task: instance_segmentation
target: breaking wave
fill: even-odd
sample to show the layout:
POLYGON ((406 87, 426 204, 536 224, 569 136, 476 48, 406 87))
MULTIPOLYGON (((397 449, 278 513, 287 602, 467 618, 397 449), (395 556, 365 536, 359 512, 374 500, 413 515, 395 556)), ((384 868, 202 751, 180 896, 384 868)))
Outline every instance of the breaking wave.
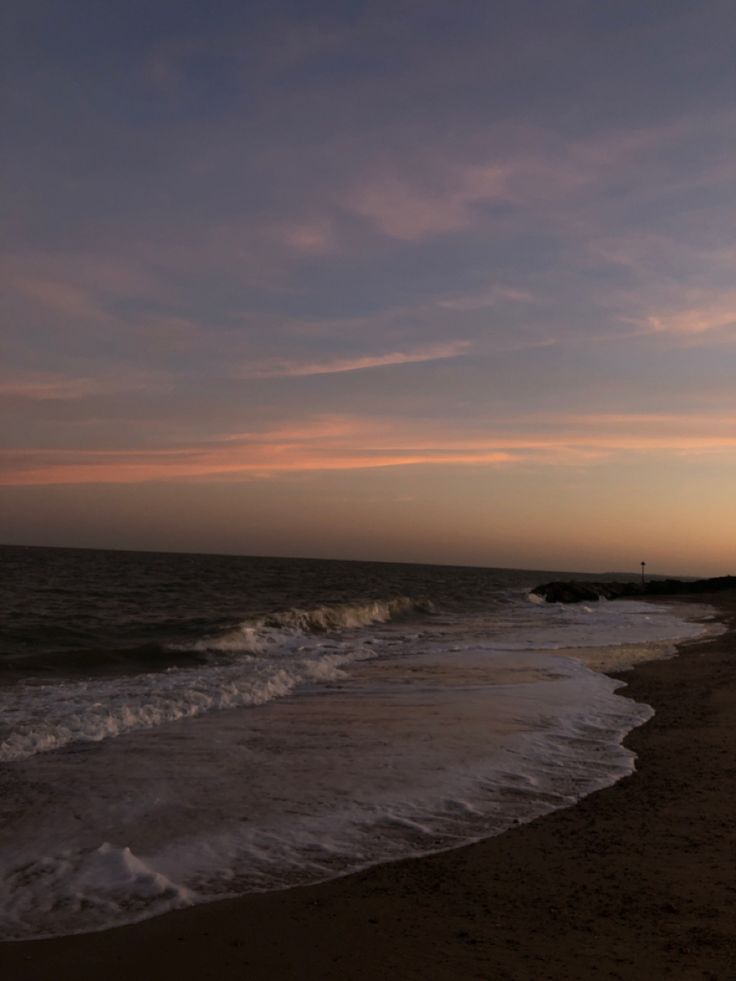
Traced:
POLYGON ((0 730, 0 762, 17 761, 77 742, 95 742, 220 710, 259 705, 287 695, 304 684, 334 681, 342 677, 341 665, 374 656, 374 652, 357 638, 338 638, 329 647, 320 643, 320 635, 336 635, 431 609, 427 601, 401 596, 389 600, 350 605, 323 606, 310 610, 294 609, 245 621, 235 629, 168 648, 183 651, 238 655, 235 659, 190 667, 173 667, 163 671, 63 683, 22 685, 4 692, 0 704, 3 720, 0 730))
POLYGON ((399 596, 388 600, 379 600, 356 604, 322 606, 309 610, 295 609, 245 620, 235 628, 222 633, 187 642, 167 645, 170 650, 187 650, 199 652, 241 652, 257 654, 288 643, 300 635, 323 634, 357 629, 378 623, 382 623, 419 613, 429 613, 434 609, 428 599, 399 596))
POLYGON ((246 658, 235 665, 173 670, 161 673, 130 676, 120 679, 50 685, 19 686, 3 699, 3 722, 0 743, 0 762, 16 761, 41 753, 59 749, 74 742, 96 742, 138 730, 148 729, 215 711, 262 704, 287 695, 303 684, 334 681, 342 677, 341 664, 374 656, 369 647, 335 653, 316 652, 290 658, 283 663, 246 658))

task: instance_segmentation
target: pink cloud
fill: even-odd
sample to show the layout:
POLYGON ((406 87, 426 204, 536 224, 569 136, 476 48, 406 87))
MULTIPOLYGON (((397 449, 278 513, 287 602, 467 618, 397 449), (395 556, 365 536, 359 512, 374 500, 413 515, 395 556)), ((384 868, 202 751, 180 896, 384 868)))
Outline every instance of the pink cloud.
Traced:
POLYGON ((0 257, 0 270, 7 281, 7 288, 50 305, 73 313, 90 311, 96 315, 99 308, 98 297, 104 295, 139 298, 143 296, 161 299, 166 291, 163 282, 135 259, 85 252, 56 252, 39 251, 6 254, 0 257))
POLYGON ((317 219, 310 221, 304 221, 284 224, 275 228, 274 233, 276 238, 298 253, 319 255, 331 251, 336 245, 334 228, 328 219, 317 219))
POLYGON ((712 331, 717 331, 736 326, 736 293, 729 294, 699 305, 657 313, 646 318, 646 323, 653 332, 696 335, 712 331))
POLYGON ((566 414, 546 417, 557 423, 574 423, 593 428, 603 427, 615 427, 619 429, 627 427, 637 428, 643 425, 657 429, 671 428, 674 435, 689 429, 700 430, 704 435, 724 427, 730 429, 736 425, 736 415, 724 415, 720 413, 671 413, 649 412, 612 413, 594 413, 566 414))
POLYGON ((253 366, 245 369, 238 376, 242 378, 295 377, 339 373, 363 370, 373 368, 434 361, 456 358, 468 353, 472 345, 470 341, 460 340, 454 342, 431 345, 409 351, 395 351, 377 355, 367 355, 348 358, 324 360, 320 362, 278 363, 253 366))
POLYGON ((551 201, 568 196, 592 181, 601 180, 619 159, 642 146, 640 141, 629 141, 620 146, 609 141, 604 144, 594 142, 555 147, 537 147, 535 151, 503 155, 478 164, 446 159, 434 162, 434 180, 421 182, 410 174, 400 176, 393 172, 380 177, 367 177, 355 183, 343 198, 342 203, 347 210, 367 220, 386 236, 402 240, 411 241, 467 229, 478 220, 482 206, 492 202, 511 202, 523 206, 533 200, 537 207, 541 200, 551 201))
POLYGON ((28 449, 7 452, 3 458, 0 485, 99 483, 136 483, 148 481, 206 479, 262 479, 285 474, 412 466, 577 466, 600 462, 622 454, 657 453, 693 456, 734 451, 736 439, 732 426, 715 433, 704 418, 683 433, 676 417, 655 420, 661 431, 648 431, 649 414, 635 415, 618 420, 616 432, 609 431, 614 420, 605 416, 569 417, 566 429, 558 418, 559 432, 524 431, 517 434, 463 434, 435 421, 396 422, 347 417, 319 418, 292 426, 287 424, 261 432, 226 434, 196 446, 122 450, 28 449))
POLYGON ((439 308, 460 311, 475 311, 490 308, 504 302, 521 303, 532 303, 536 302, 534 295, 529 291, 511 287, 497 286, 483 291, 442 298, 435 301, 439 308))
POLYGON ((345 447, 321 449, 308 445, 300 449, 290 445, 273 444, 268 446, 219 449, 200 449, 125 453, 36 451, 26 454, 10 453, 0 476, 0 486, 99 483, 135 483, 158 480, 230 477, 235 476, 243 478, 294 472, 333 471, 429 464, 498 464, 511 460, 509 453, 493 450, 472 451, 420 450, 356 450, 345 447))
MULTIPOLYGON (((666 148, 673 152, 682 142, 696 138, 700 129, 732 123, 728 117, 697 126, 679 122, 638 130, 623 130, 576 141, 561 140, 545 129, 514 129, 498 135, 483 161, 463 159, 463 147, 453 156, 441 150, 412 170, 412 160, 400 159, 380 173, 367 173, 350 184, 346 191, 336 197, 337 205, 362 218, 389 237, 410 242, 471 228, 482 216, 482 207, 493 202, 508 202, 525 209, 533 208, 539 218, 544 214, 563 224, 580 223, 581 216, 568 210, 581 195, 620 179, 621 173, 658 167, 658 188, 664 178, 658 160, 666 148)), ((732 161, 671 184, 671 190, 723 182, 734 174, 732 161)), ((589 220, 587 206, 584 221, 589 220)))
POLYGON ((155 389, 160 390, 165 386, 164 379, 153 372, 134 374, 117 373, 112 375, 89 377, 76 377, 46 372, 16 377, 0 378, 0 398, 12 398, 33 401, 53 400, 68 401, 123 392, 130 392, 155 389))
POLYGON ((450 169, 443 180, 433 187, 421 186, 415 182, 392 175, 359 183, 347 195, 344 203, 350 211, 366 219, 387 236, 408 241, 414 241, 433 235, 457 231, 465 228, 473 222, 475 217, 473 205, 485 201, 502 199, 508 196, 506 168, 490 165, 483 167, 456 167, 450 169))
POLYGON ((108 319, 108 315, 96 298, 95 293, 91 290, 65 281, 28 277, 22 277, 14 280, 11 287, 14 291, 33 303, 54 313, 69 317, 77 321, 93 321, 104 324, 108 319))
MULTIPOLYGON (((107 256, 84 253, 55 254, 40 252, 0 256, 0 265, 6 294, 11 300, 11 314, 7 322, 23 343, 24 324, 30 320, 52 327, 66 338, 65 355, 86 358, 90 349, 89 342, 112 336, 119 338, 118 351, 125 350, 137 356, 141 353, 168 355, 172 351, 211 349, 212 343, 206 325, 165 311, 169 302, 176 303, 172 287, 158 277, 140 269, 136 262, 128 262, 107 256), (124 312, 133 304, 136 312, 124 312)), ((24 391, 29 392, 37 380, 29 379, 24 391)), ((66 383, 61 379, 56 387, 59 392, 66 383)), ((50 380, 45 376, 39 380, 41 387, 50 380)), ((105 380, 99 388, 108 387, 105 380)), ((113 379, 114 388, 121 388, 113 379)), ((109 368, 104 375, 110 377, 109 368)))
POLYGON ((0 379, 0 397, 18 398, 32 400, 74 400, 102 393, 108 390, 108 383, 99 379, 66 377, 49 375, 38 376, 15 379, 0 379))

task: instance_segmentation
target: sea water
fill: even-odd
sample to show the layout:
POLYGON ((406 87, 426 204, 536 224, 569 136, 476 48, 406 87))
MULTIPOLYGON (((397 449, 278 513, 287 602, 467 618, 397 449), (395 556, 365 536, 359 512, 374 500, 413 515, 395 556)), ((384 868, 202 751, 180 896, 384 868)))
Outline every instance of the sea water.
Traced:
POLYGON ((529 590, 556 573, 375 563, 3 547, 0 619, 0 939, 17 939, 90 931, 139 920, 185 905, 327 879, 383 861, 445 849, 495 834, 567 804, 632 772, 635 756, 621 744, 626 733, 649 718, 653 710, 620 694, 621 683, 602 673, 673 653, 673 643, 711 631, 703 608, 684 611, 629 600, 565 606, 542 603, 529 590))

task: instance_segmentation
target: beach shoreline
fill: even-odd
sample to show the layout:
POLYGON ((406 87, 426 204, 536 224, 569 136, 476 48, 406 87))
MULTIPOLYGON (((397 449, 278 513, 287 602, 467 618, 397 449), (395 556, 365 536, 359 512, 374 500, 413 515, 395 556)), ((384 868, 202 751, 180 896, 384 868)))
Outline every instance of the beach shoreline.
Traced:
POLYGON ((132 925, 98 933, 0 945, 0 973, 10 981, 59 981, 136 976, 140 981, 169 974, 178 978, 321 979, 369 978, 435 979, 690 978, 725 979, 736 975, 736 892, 731 882, 736 786, 734 714, 736 707, 736 592, 693 597, 692 601, 713 606, 728 632, 680 647, 678 658, 644 663, 618 676, 627 685, 619 693, 655 707, 654 719, 627 735, 625 743, 639 755, 635 774, 574 804, 495 837, 448 852, 395 862, 316 885, 207 904, 132 925))

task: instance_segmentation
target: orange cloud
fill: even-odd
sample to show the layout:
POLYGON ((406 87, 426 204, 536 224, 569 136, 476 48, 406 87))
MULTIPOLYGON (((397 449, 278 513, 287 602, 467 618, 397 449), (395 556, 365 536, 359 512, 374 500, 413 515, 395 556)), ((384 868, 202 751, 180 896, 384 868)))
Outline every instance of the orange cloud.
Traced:
POLYGON ((495 464, 509 462, 511 455, 500 451, 390 450, 352 450, 346 446, 330 450, 309 446, 303 448, 275 444, 264 447, 247 446, 229 450, 213 449, 117 453, 41 451, 27 454, 17 453, 6 454, 5 472, 0 475, 0 486, 96 483, 127 483, 205 477, 254 477, 292 472, 367 469, 424 464, 495 464))
POLYGON ((557 432, 494 433, 466 435, 427 421, 401 424, 346 417, 317 419, 295 426, 286 425, 262 432, 227 434, 199 446, 120 451, 90 450, 27 449, 8 452, 1 463, 0 484, 11 485, 89 483, 135 483, 155 480, 252 478, 267 477, 284 473, 349 470, 421 465, 442 466, 538 465, 543 466, 581 465, 603 460, 618 454, 652 452, 685 455, 730 452, 736 447, 736 432, 724 422, 721 432, 708 431, 705 418, 686 433, 678 432, 678 417, 657 418, 657 422, 668 425, 671 431, 647 431, 639 416, 624 417, 582 417, 576 428, 562 428, 557 432), (614 419, 621 419, 616 432, 609 431, 614 419))

